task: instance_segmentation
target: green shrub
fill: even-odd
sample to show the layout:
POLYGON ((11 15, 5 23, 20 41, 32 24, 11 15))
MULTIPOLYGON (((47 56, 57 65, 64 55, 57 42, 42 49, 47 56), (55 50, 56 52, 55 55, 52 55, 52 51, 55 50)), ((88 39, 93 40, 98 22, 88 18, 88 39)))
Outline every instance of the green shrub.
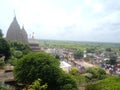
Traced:
POLYGON ((46 90, 47 88, 47 84, 41 85, 41 79, 36 79, 38 80, 35 80, 32 84, 22 90, 46 90))
POLYGON ((23 55, 23 53, 21 51, 17 50, 13 52, 14 57, 18 58, 18 59, 22 57, 23 55))
POLYGON ((0 90, 9 90, 7 86, 6 87, 4 83, 3 85, 0 81, 0 90))
POLYGON ((8 63, 12 64, 10 65, 15 65, 18 59, 13 56, 8 60, 8 63))
POLYGON ((90 69, 89 67, 86 71, 87 73, 91 73, 92 75, 92 79, 100 80, 106 78, 106 73, 104 69, 96 67, 97 68, 92 67, 90 69))
POLYGON ((76 75, 75 76, 80 74, 78 68, 74 68, 76 67, 72 68, 71 69, 69 73, 72 75, 76 75))
POLYGON ((108 78, 101 80, 95 83, 89 84, 86 86, 86 90, 120 90, 120 77, 108 77, 108 78))
POLYGON ((4 65, 4 61, 2 60, 0 60, 0 66, 3 66, 4 65))

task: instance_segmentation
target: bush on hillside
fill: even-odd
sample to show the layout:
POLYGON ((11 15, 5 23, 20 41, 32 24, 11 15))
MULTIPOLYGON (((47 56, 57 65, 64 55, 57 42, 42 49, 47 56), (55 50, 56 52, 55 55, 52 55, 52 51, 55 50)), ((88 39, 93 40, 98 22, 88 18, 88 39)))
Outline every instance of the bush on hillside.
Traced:
POLYGON ((120 77, 109 77, 105 79, 104 79, 92 84, 89 84, 87 85, 85 90, 120 90, 120 77))

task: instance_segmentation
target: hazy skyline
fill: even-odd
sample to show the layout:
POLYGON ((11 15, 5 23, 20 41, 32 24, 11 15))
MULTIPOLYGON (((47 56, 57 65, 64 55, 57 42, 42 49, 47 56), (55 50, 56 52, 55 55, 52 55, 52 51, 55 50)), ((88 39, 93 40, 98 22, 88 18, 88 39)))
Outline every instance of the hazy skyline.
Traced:
POLYGON ((5 36, 10 24, 13 20, 14 14, 14 9, 15 11, 18 22, 20 26, 24 25, 25 28, 28 34, 29 37, 34 31, 35 35, 35 38, 40 39, 48 39, 63 40, 82 41, 91 41, 110 42, 119 42, 120 36, 120 4, 119 0, 0 0, 0 28, 2 29, 5 36))

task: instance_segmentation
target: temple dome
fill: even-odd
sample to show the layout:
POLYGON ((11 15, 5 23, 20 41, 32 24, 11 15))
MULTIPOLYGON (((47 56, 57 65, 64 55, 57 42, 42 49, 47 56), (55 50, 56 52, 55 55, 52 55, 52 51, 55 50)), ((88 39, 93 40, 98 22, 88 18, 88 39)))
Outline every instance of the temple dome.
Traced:
POLYGON ((17 21, 16 17, 14 17, 14 18, 8 29, 6 37, 8 40, 16 40, 24 43, 28 43, 28 39, 27 34, 23 26, 22 30, 21 28, 20 30, 20 26, 17 21))

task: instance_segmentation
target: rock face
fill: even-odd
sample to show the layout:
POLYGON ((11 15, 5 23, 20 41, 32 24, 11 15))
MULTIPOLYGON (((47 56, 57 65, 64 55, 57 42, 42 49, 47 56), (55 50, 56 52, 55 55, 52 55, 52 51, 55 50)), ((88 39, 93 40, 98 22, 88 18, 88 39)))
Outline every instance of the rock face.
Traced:
POLYGON ((20 26, 17 21, 16 17, 14 17, 14 18, 8 29, 6 37, 8 40, 14 40, 25 43, 28 43, 28 37, 26 32, 23 26, 21 30, 20 26))

